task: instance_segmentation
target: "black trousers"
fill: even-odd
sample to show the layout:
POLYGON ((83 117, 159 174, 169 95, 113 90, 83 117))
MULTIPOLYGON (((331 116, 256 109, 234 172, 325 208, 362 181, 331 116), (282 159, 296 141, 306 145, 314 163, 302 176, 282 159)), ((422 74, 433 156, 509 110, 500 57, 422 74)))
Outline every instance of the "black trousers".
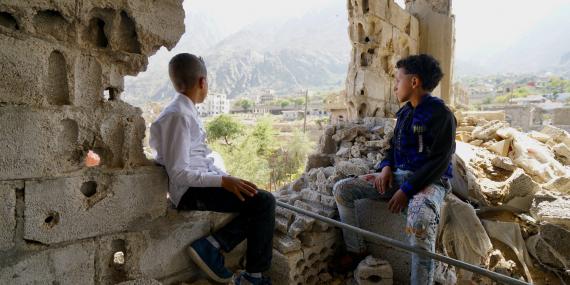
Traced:
POLYGON ((244 202, 240 201, 234 194, 220 187, 191 187, 182 197, 177 209, 182 210, 189 210, 210 211, 228 213, 237 213, 239 215, 222 228, 212 235, 220 244, 222 251, 229 252, 245 239, 247 239, 246 263, 246 270, 253 273, 266 271, 270 268, 271 264, 273 246, 272 246, 275 223, 275 199, 273 195, 266 191, 260 189, 254 197, 246 197, 244 202))

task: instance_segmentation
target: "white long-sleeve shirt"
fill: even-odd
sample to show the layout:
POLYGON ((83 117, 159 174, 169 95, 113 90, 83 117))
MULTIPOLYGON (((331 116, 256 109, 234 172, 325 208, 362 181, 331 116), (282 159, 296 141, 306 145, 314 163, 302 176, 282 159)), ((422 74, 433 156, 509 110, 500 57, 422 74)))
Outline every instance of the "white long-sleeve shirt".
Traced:
POLYGON ((209 156, 212 152, 205 143, 206 133, 194 103, 186 96, 178 94, 175 98, 162 112, 150 128, 150 145, 156 152, 156 161, 165 167, 169 178, 169 198, 176 207, 179 203, 181 198, 189 187, 221 187, 222 176, 227 175, 224 171, 214 165, 214 159, 209 156))

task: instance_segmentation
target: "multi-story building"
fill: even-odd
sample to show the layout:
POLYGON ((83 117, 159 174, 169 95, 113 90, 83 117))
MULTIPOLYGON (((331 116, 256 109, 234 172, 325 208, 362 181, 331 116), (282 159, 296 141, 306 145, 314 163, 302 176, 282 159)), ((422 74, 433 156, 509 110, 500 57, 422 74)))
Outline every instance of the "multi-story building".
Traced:
POLYGON ((222 114, 226 114, 230 112, 230 102, 227 98, 227 94, 211 92, 203 103, 197 105, 198 112, 200 116, 205 117, 217 115, 222 114))

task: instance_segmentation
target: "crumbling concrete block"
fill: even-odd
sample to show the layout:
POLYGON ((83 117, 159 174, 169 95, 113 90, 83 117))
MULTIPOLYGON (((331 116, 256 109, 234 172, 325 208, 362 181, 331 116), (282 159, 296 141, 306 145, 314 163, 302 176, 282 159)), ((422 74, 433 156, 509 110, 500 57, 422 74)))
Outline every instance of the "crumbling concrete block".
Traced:
POLYGON ((347 177, 351 175, 355 175, 358 176, 366 174, 369 172, 369 168, 365 165, 361 164, 356 164, 351 162, 345 161, 341 162, 336 165, 336 170, 335 175, 342 177, 347 177))
POLYGON ((5 284, 95 284, 95 270, 94 266, 95 246, 93 241, 85 241, 63 247, 50 249, 19 256, 14 260, 1 260, 0 273, 0 280, 5 284))
POLYGON ((148 221, 165 214, 167 203, 166 195, 168 182, 166 175, 162 169, 157 167, 151 167, 144 169, 140 169, 134 174, 96 172, 82 176, 34 181, 26 181, 25 218, 25 238, 31 240, 49 244, 95 236, 124 230, 138 221, 148 221))
POLYGON ((303 246, 308 246, 308 247, 325 244, 336 241, 339 237, 339 232, 336 228, 331 228, 325 231, 318 231, 304 232, 299 235, 299 239, 301 240, 303 246))
MULTIPOLYGON (((356 209, 359 227, 393 239, 403 241, 407 240, 407 236, 405 233, 406 220, 403 214, 393 214, 389 211, 387 202, 364 199, 356 202, 356 209)), ((410 279, 410 256, 407 252, 379 244, 367 241, 367 246, 372 255, 381 257, 389 262, 393 269, 394 274, 393 279, 395 284, 408 284, 410 279)))
POLYGON ((288 235, 295 238, 302 232, 307 231, 311 229, 315 221, 313 218, 308 217, 301 215, 297 215, 288 230, 288 235))
POLYGON ((393 284, 393 275, 392 268, 388 262, 384 260, 379 259, 372 256, 368 256, 362 261, 361 261, 354 273, 355 278, 356 282, 360 285, 369 285, 376 284, 389 285, 393 284))
POLYGON ((324 154, 333 154, 337 152, 337 143, 333 138, 333 136, 336 130, 336 126, 327 126, 325 129, 323 134, 320 139, 318 148, 318 152, 324 154))
POLYGON ((352 141, 358 136, 364 134, 368 132, 368 128, 361 126, 356 126, 352 127, 338 130, 337 131, 333 136, 332 138, 337 142, 344 141, 352 141))
POLYGON ((271 277, 273 284, 282 285, 297 284, 297 281, 301 279, 300 273, 303 267, 304 263, 304 259, 303 252, 300 250, 292 252, 285 254, 283 254, 276 250, 273 251, 272 265, 270 269, 267 273, 268 276, 271 277))
POLYGON ((16 222, 16 189, 23 189, 23 181, 19 182, 0 182, 0 201, 2 201, 0 204, 0 250, 6 250, 10 248, 14 245, 16 222))
POLYGON ((290 237, 286 235, 282 234, 275 234, 273 240, 274 248, 281 252, 281 253, 286 254, 293 251, 297 251, 301 249, 301 242, 299 239, 290 237))
POLYGON ((307 163, 305 170, 308 171, 312 169, 317 168, 332 166, 333 165, 333 161, 330 155, 325 154, 321 154, 315 153, 308 156, 307 163))

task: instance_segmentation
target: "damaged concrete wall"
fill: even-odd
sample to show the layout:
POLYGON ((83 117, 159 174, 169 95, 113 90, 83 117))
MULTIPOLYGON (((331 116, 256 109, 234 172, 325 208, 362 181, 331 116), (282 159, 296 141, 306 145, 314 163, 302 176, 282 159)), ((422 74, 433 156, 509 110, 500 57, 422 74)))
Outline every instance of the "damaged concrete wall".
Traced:
POLYGON ((406 10, 418 19, 420 28, 419 49, 419 53, 426 53, 435 57, 440 63, 444 76, 438 86, 433 92, 434 95, 442 98, 447 104, 452 105, 455 103, 452 90, 454 49, 455 43, 455 39, 454 16, 451 14, 452 0, 406 0, 406 10))
POLYGON ((124 75, 135 75, 146 68, 147 58, 163 46, 172 48, 184 32, 182 0, 100 1, 86 1, 4 0, 0 5, 0 284, 54 283, 61 284, 112 284, 141 277, 157 278, 169 284, 181 278, 185 280, 198 272, 185 253, 185 246, 229 217, 197 213, 180 214, 169 210, 166 200, 167 178, 164 171, 146 159, 142 149, 145 126, 141 110, 121 101, 124 75), (83 161, 90 151, 100 156, 100 165, 88 168, 83 161))
POLYGON ((349 35, 353 46, 351 60, 346 82, 347 94, 347 105, 350 119, 355 119, 367 117, 393 117, 399 108, 399 103, 393 91, 394 83, 395 64, 401 58, 413 54, 417 54, 419 50, 419 26, 418 19, 407 12, 391 0, 370 1, 366 0, 348 0, 349 22, 349 35))
POLYGON ((421 53, 429 53, 439 60, 445 75, 440 84, 433 93, 445 100, 448 104, 453 105, 454 101, 452 97, 452 75, 454 40, 454 19, 451 13, 451 1, 428 1, 424 0, 406 1, 406 10, 402 9, 392 0, 369 1, 365 0, 348 0, 349 20, 349 34, 353 48, 346 84, 347 92, 347 105, 350 119, 360 119, 366 117, 393 117, 399 108, 399 103, 393 91, 394 85, 395 64, 400 59, 409 55, 421 53))

